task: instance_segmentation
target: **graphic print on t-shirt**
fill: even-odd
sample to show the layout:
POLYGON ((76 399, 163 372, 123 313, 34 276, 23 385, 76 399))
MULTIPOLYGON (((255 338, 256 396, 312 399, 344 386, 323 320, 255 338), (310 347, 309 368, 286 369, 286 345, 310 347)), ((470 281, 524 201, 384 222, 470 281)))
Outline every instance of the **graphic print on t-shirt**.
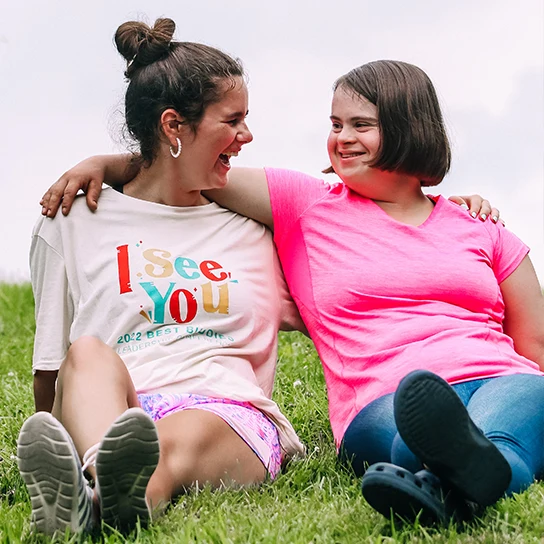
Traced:
POLYGON ((117 271, 120 296, 135 294, 140 305, 136 310, 144 321, 142 331, 128 331, 118 339, 118 344, 138 343, 145 340, 145 344, 137 349, 144 349, 150 345, 184 337, 197 335, 222 345, 230 344, 234 339, 211 328, 194 326, 193 322, 206 314, 228 315, 230 310, 229 283, 238 283, 219 261, 211 259, 198 259, 183 255, 174 255, 168 250, 156 247, 146 248, 141 239, 137 243, 117 245, 117 271))

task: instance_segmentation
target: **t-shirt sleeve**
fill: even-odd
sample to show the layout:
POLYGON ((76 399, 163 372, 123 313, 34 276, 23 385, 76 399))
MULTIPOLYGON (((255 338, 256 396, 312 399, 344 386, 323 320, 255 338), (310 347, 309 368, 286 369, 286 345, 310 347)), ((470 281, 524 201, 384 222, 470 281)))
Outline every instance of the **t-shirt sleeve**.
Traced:
POLYGON ((493 258, 493 270, 498 283, 502 283, 518 267, 529 251, 529 247, 525 244, 515 235, 501 224, 494 224, 487 221, 489 231, 493 240, 494 247, 493 258))
POLYGON ((277 244, 298 220, 305 210, 321 198, 328 192, 330 185, 323 180, 295 171, 271 168, 265 168, 270 197, 274 226, 274 238, 277 244))
POLYGON ((36 329, 33 358, 33 371, 40 370, 57 370, 65 358, 70 344, 69 340, 70 328, 73 316, 73 304, 69 294, 67 277, 63 257, 49 244, 40 236, 37 225, 32 240, 30 254, 30 260, 31 278, 35 301, 35 313, 36 329))

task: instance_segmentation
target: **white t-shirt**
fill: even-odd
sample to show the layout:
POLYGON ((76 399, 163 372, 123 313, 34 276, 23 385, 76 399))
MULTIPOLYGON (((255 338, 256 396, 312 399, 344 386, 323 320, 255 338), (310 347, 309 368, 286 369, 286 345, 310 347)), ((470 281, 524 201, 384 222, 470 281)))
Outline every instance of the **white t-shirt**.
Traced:
POLYGON ((260 224, 213 204, 194 207, 172 207, 132 198, 108 188, 102 192, 98 212, 91 213, 83 198, 77 198, 69 217, 59 216, 55 219, 41 218, 35 226, 30 256, 32 281, 36 304, 36 332, 33 362, 33 370, 55 370, 59 368, 71 343, 83 335, 96 337, 114 349, 126 364, 138 393, 190 393, 249 402, 262 411, 277 425, 283 449, 288 455, 304 450, 290 424, 271 399, 276 360, 278 328, 301 328, 300 318, 286 288, 269 231, 260 224))

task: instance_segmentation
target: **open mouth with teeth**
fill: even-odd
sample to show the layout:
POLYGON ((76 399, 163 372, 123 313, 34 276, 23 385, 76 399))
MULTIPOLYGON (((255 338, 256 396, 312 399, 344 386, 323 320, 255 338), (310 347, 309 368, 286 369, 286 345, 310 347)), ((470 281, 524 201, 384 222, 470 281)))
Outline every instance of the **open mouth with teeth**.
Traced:
POLYGON ((356 152, 354 153, 340 153, 340 157, 343 159, 345 159, 357 157, 361 156, 365 154, 364 152, 356 152))
POLYGON ((229 153, 224 153, 219 155, 219 159, 221 163, 228 167, 230 167, 230 158, 234 156, 234 157, 238 156, 238 152, 227 152, 229 153))

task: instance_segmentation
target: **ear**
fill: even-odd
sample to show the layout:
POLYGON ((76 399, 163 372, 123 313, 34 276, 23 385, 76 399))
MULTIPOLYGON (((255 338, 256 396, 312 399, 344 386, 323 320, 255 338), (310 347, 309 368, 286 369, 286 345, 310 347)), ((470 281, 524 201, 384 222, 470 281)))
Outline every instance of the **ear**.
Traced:
POLYGON ((169 108, 164 111, 161 115, 160 121, 163 133, 169 141, 171 145, 176 145, 176 138, 180 137, 184 123, 184 119, 178 114, 176 110, 169 108))

